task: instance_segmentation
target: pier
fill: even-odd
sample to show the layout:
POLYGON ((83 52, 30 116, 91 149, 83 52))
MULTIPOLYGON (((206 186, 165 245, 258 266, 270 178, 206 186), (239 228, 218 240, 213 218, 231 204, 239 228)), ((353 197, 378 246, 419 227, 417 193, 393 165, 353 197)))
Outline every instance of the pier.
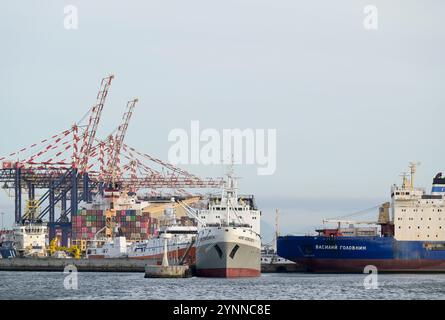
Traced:
POLYGON ((74 265, 79 272, 144 272, 147 262, 143 260, 118 258, 116 259, 68 259, 46 258, 16 258, 14 259, 0 259, 0 271, 46 271, 63 272, 66 266, 74 265))

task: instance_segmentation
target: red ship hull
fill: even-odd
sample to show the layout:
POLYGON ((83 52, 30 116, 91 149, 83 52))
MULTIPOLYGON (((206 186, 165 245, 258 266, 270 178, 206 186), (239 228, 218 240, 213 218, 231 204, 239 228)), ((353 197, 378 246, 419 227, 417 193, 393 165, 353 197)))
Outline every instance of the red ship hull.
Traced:
MULTIPOLYGON (((163 254, 158 254, 154 255, 134 256, 129 256, 130 259, 148 260, 155 261, 157 265, 158 264, 162 264, 163 256, 163 254)), ((187 248, 177 250, 173 251, 169 251, 167 255, 168 255, 169 260, 180 259, 185 255, 187 248)), ((195 247, 191 247, 184 261, 186 264, 191 265, 195 264, 196 257, 195 252, 195 247)))
POLYGON ((299 266, 302 266, 304 271, 320 273, 364 273, 365 266, 376 266, 378 273, 440 273, 445 272, 445 260, 432 260, 422 259, 412 260, 390 259, 299 259, 295 261, 299 266))
POLYGON ((215 277, 226 278, 247 277, 258 277, 261 275, 261 271, 256 269, 240 268, 215 268, 211 269, 196 269, 197 276, 204 277, 215 277))

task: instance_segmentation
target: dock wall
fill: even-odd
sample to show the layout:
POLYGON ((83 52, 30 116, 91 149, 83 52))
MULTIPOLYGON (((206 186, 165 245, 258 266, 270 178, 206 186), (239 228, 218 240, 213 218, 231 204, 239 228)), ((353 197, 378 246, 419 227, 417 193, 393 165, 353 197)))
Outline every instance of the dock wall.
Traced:
POLYGON ((0 259, 0 271, 58 271, 63 272, 64 268, 69 265, 74 265, 79 272, 144 272, 147 262, 143 260, 125 259, 66 259, 44 258, 17 258, 15 259, 0 259))

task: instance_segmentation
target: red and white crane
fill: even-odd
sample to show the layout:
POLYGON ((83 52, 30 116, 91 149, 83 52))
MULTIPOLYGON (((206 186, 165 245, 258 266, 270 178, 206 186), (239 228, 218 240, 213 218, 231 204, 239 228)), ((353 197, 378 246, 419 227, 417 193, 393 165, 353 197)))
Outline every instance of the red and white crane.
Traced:
POLYGON ((97 96, 96 104, 92 108, 88 124, 84 132, 83 137, 83 143, 80 152, 81 159, 79 161, 77 165, 80 173, 85 173, 88 169, 88 164, 90 156, 92 152, 92 148, 95 141, 96 134, 105 102, 108 92, 109 88, 114 77, 114 75, 110 75, 102 79, 100 89, 97 96))
POLYGON ((107 182, 115 183, 121 174, 120 162, 121 158, 121 152, 126 133, 136 104, 138 101, 137 97, 135 99, 128 101, 126 106, 126 110, 122 118, 122 122, 119 126, 116 133, 114 138, 110 140, 111 144, 112 145, 108 147, 111 149, 111 158, 109 164, 107 175, 109 181, 107 182))

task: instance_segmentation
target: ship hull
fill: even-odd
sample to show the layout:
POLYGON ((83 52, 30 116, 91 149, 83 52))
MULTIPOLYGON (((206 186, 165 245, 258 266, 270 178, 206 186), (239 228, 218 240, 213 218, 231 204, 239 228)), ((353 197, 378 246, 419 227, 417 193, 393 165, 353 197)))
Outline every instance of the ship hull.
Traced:
POLYGON ((246 277, 257 277, 261 275, 261 246, 259 237, 249 230, 243 230, 243 228, 226 228, 214 228, 202 232, 198 240, 196 248, 196 272, 197 276, 206 277, 223 277, 227 278, 246 277))
POLYGON ((2 259, 15 258, 17 255, 16 250, 14 249, 1 248, 0 251, 0 256, 2 259))
POLYGON ((225 278, 248 277, 258 277, 261 275, 261 271, 256 269, 240 268, 210 268, 206 269, 197 269, 197 275, 201 277, 208 277, 225 278))
POLYGON ((398 241, 391 237, 333 237, 288 236, 278 238, 277 247, 279 255, 297 263, 304 271, 322 273, 364 273, 367 266, 374 266, 379 273, 402 272, 419 272, 432 273, 445 272, 445 242, 434 241, 430 242, 424 241, 398 241))
POLYGON ((320 273, 364 273, 366 266, 375 266, 379 273, 445 273, 445 260, 406 260, 392 259, 388 260, 382 259, 371 259, 367 260, 359 259, 295 259, 295 262, 302 267, 302 271, 320 273))
MULTIPOLYGON (((182 259, 185 254, 184 262, 189 265, 195 264, 195 247, 189 248, 185 247, 180 249, 174 250, 167 253, 169 261, 173 262, 182 259)), ((147 260, 154 264, 160 265, 162 262, 164 254, 160 253, 159 254, 147 255, 149 254, 143 255, 129 255, 129 259, 147 260)))

